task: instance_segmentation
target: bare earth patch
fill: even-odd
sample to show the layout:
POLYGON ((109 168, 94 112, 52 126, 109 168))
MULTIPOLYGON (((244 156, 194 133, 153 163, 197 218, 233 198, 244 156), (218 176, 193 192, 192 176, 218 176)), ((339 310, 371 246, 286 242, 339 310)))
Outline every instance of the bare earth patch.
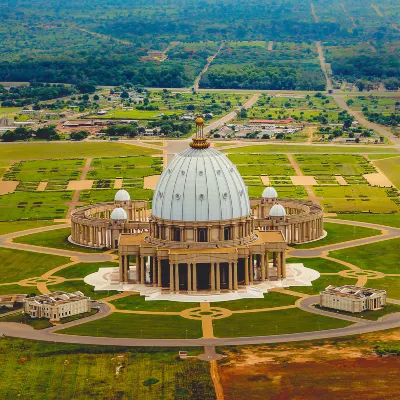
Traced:
POLYGON ((344 176, 339 175, 337 176, 335 176, 335 178, 340 185, 348 185, 347 181, 342 177, 344 176))
POLYGON ((36 190, 37 191, 44 191, 46 188, 48 184, 48 182, 47 181, 43 181, 41 182, 40 182, 36 190))
POLYGON ((264 185, 265 186, 269 186, 270 184, 270 178, 267 176, 261 176, 261 179, 264 185))
POLYGON ((314 177, 310 176, 290 176, 290 178, 292 182, 294 185, 313 186, 318 185, 318 184, 314 177))
POLYGON ((0 195, 2 195, 14 192, 19 183, 19 181, 0 181, 0 195))
POLYGON ((159 179, 160 175, 152 175, 154 176, 150 176, 144 177, 144 184, 143 188, 145 189, 149 189, 154 190, 156 186, 159 179))
POLYGON ((124 179, 115 179, 114 185, 114 189, 120 189, 122 188, 123 180, 124 179))
POLYGON ((78 190, 84 190, 91 189, 93 185, 94 180, 80 180, 78 181, 69 181, 68 185, 67 190, 73 190, 71 191, 78 190))
POLYGON ((383 174, 378 172, 379 173, 376 173, 366 174, 362 176, 367 180, 369 184, 373 186, 386 187, 394 187, 393 183, 383 174))

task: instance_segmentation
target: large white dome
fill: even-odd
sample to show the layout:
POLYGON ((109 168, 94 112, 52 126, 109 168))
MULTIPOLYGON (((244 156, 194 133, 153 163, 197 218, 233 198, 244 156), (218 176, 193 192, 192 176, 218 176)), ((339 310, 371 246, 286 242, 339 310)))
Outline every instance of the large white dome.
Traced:
POLYGON ((122 208, 120 207, 116 207, 112 212, 110 218, 113 220, 125 220, 128 218, 127 215, 126 211, 122 208))
POLYGON ((161 175, 154 193, 152 205, 152 212, 155 217, 171 220, 184 221, 211 221, 245 217, 250 214, 250 203, 246 185, 236 168, 224 154, 212 148, 202 149, 189 148, 178 154, 175 157, 161 175))
POLYGON ((278 197, 278 193, 277 192, 273 187, 269 186, 270 187, 266 187, 263 192, 262 195, 263 198, 276 198, 278 197))
POLYGON ((269 216, 274 217, 282 217, 286 216, 286 211, 284 207, 280 204, 276 204, 270 208, 269 216))
POLYGON ((115 194, 114 201, 126 201, 130 200, 130 196, 128 192, 126 190, 122 189, 121 189, 115 194))

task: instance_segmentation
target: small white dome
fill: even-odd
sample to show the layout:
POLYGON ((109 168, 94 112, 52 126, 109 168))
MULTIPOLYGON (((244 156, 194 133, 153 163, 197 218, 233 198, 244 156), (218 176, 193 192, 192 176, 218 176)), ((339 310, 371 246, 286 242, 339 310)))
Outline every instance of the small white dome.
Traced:
POLYGON ((267 187, 266 187, 263 192, 262 195, 263 198, 271 198, 273 199, 278 197, 278 194, 276 190, 271 186, 267 187))
POLYGON ((114 201, 126 201, 130 200, 130 196, 128 192, 126 190, 122 189, 115 194, 114 201))
POLYGON ((286 216, 286 212, 284 207, 283 206, 279 204, 275 204, 270 210, 269 216, 274 217, 282 217, 286 216))
POLYGON ((110 218, 113 220, 126 220, 127 218, 127 214, 123 208, 119 207, 116 207, 112 212, 110 218))

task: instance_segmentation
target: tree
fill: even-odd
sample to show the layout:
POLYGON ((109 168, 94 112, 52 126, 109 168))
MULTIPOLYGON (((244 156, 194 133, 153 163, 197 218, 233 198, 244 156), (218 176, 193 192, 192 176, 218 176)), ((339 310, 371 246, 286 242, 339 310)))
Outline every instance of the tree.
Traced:
POLYGON ((94 102, 95 101, 98 101, 100 99, 98 95, 96 93, 93 97, 94 102))
POLYGON ((77 84, 76 87, 79 92, 83 94, 84 93, 89 93, 91 94, 95 92, 96 91, 96 87, 94 85, 87 83, 79 83, 81 84, 77 84))
POLYGON ((247 110, 245 108, 241 108, 240 113, 239 115, 241 119, 246 119, 248 117, 247 110))
POLYGON ((55 126, 46 126, 38 129, 35 133, 37 139, 48 140, 59 140, 60 138, 56 131, 56 130, 55 126))
POLYGON ((86 138, 89 134, 89 132, 85 131, 79 131, 77 132, 72 132, 70 135, 71 140, 80 141, 86 138))
POLYGON ((124 99, 128 99, 129 97, 129 93, 125 91, 123 91, 120 96, 120 97, 124 99))

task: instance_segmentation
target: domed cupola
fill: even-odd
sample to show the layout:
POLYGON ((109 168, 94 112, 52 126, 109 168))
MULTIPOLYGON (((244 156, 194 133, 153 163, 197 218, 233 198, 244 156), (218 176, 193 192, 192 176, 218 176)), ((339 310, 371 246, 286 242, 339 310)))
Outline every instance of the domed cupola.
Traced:
POLYGON ((161 175, 155 190, 152 205, 152 215, 157 218, 176 221, 215 221, 239 218, 249 216, 251 212, 247 188, 235 165, 221 152, 209 147, 208 143, 203 134, 203 120, 199 117, 196 121, 196 136, 188 149, 176 155, 161 175))
POLYGON ((127 220, 128 217, 126 212, 123 208, 119 207, 116 207, 112 212, 110 216, 111 220, 127 220))
POLYGON ((270 217, 275 217, 282 218, 286 216, 286 211, 284 207, 280 204, 275 204, 275 205, 271 207, 269 214, 270 217))
POLYGON ((114 200, 115 202, 128 201, 131 199, 129 194, 126 190, 122 189, 120 189, 115 195, 114 200))
POLYGON ((273 202, 278 198, 278 194, 276 190, 271 186, 269 186, 265 188, 262 194, 262 198, 268 201, 273 202))

